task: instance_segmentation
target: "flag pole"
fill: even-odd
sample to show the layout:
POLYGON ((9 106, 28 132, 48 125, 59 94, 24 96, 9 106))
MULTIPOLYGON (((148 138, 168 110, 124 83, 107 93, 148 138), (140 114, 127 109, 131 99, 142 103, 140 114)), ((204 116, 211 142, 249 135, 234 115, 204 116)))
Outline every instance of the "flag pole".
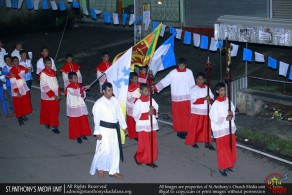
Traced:
POLYGON ((104 73, 97 78, 89 85, 90 87, 99 79, 104 75, 106 74, 104 73))
MULTIPOLYGON (((228 42, 228 38, 226 38, 226 74, 225 81, 227 82, 228 98, 228 111, 231 111, 231 54, 230 43, 228 42)), ((231 152, 232 150, 232 132, 231 119, 229 122, 229 130, 230 146, 231 152)))
MULTIPOLYGON (((151 164, 155 163, 152 161, 154 161, 153 154, 153 119, 151 114, 150 116, 150 121, 151 129, 150 134, 151 132, 150 136, 151 146, 151 164)), ((153 75, 152 71, 149 70, 148 72, 148 76, 150 88, 150 107, 152 107, 152 96, 153 90, 152 88, 154 84, 153 79, 153 75)))
MULTIPOLYGON (((206 65, 206 69, 205 67, 206 70, 207 84, 207 95, 209 98, 210 94, 209 92, 210 90, 210 80, 211 64, 209 59, 209 55, 208 57, 206 65)), ((209 111, 209 102, 207 102, 207 109, 208 123, 208 127, 207 136, 208 140, 210 140, 210 136, 209 127, 210 126, 209 113, 210 109, 209 111)), ((210 142, 209 145, 211 144, 210 142)))

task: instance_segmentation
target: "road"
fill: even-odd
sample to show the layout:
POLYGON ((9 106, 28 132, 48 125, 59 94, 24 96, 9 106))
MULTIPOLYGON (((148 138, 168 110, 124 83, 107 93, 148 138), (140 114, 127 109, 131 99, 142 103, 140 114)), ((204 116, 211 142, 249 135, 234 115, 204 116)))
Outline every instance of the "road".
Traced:
MULTIPOLYGON (((0 182, 5 183, 115 183, 226 183, 263 183, 265 179, 271 173, 288 174, 288 179, 282 182, 292 183, 292 166, 271 159, 251 152, 243 149, 237 148, 237 161, 233 173, 228 174, 228 177, 222 177, 217 169, 217 161, 216 152, 205 149, 202 143, 198 149, 184 145, 183 140, 177 138, 170 125, 159 123, 160 129, 158 133, 158 148, 159 152, 157 164, 159 167, 155 169, 145 166, 137 166, 134 161, 133 156, 137 148, 137 141, 127 139, 124 148, 124 162, 120 164, 120 170, 124 177, 120 180, 112 178, 107 175, 101 179, 96 175, 92 176, 88 173, 95 150, 95 137, 89 137, 89 140, 79 144, 74 140, 69 140, 68 135, 68 119, 66 116, 65 97, 62 97, 61 103, 61 110, 59 116, 61 133, 57 135, 39 124, 40 98, 40 91, 34 87, 31 92, 32 97, 33 113, 28 116, 30 120, 26 122, 24 126, 19 126, 15 117, 6 119, 0 117, 0 154, 0 182)), ((90 112, 94 103, 87 101, 88 108, 90 112)), ((93 121, 91 113, 88 118, 93 129, 93 121)))

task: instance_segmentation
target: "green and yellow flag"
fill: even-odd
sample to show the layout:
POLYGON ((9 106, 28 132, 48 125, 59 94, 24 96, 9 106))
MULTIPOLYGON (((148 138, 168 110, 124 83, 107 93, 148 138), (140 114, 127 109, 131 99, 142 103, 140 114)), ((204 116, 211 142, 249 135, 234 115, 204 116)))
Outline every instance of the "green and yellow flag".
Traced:
MULTIPOLYGON (((148 65, 148 64, 154 53, 156 48, 157 43, 160 33, 162 25, 162 23, 160 23, 153 32, 152 32, 139 42, 135 45, 133 47, 132 53, 131 68, 131 72, 133 72, 134 68, 135 65, 142 66, 148 65)), ((121 56, 126 52, 121 52, 123 53, 119 53, 114 59, 113 62, 114 62, 121 56)))

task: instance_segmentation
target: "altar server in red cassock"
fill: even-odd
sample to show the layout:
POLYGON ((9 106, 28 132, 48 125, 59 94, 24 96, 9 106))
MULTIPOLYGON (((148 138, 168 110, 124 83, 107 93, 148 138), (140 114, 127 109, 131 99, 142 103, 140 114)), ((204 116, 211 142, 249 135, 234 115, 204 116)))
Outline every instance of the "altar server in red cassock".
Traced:
POLYGON ((191 87, 195 85, 195 83, 192 71, 186 67, 186 59, 180 58, 176 69, 173 70, 155 86, 155 91, 159 93, 162 89, 170 85, 171 89, 172 108, 173 128, 176 133, 177 131, 177 136, 183 139, 185 139, 189 127, 187 121, 189 121, 190 115, 190 95, 191 87))
POLYGON ((231 101, 231 111, 228 111, 228 99, 225 95, 226 91, 225 84, 220 82, 216 86, 216 92, 218 96, 212 105, 209 116, 210 116, 213 135, 216 140, 218 166, 218 168, 222 176, 227 176, 227 171, 233 171, 232 169, 236 161, 236 139, 235 134, 236 130, 236 126, 234 122, 235 118, 235 107, 231 101), (231 121, 231 136, 229 129, 229 121, 231 121), (230 135, 232 139, 230 141, 230 135))
POLYGON ((82 143, 82 139, 87 140, 86 136, 90 136, 91 134, 91 129, 87 118, 88 112, 87 107, 84 101, 84 98, 85 90, 90 88, 88 87, 90 86, 83 86, 79 83, 78 82, 78 77, 76 73, 71 71, 68 75, 68 77, 70 82, 65 91, 67 98, 66 97, 67 111, 67 115, 69 118, 69 139, 77 139, 77 143, 82 143))
POLYGON ((135 100, 139 98, 141 95, 139 87, 140 86, 138 82, 138 76, 136 72, 132 72, 131 74, 130 72, 130 83, 128 88, 127 103, 126 107, 127 113, 126 120, 128 128, 128 135, 130 139, 136 139, 137 141, 138 135, 136 131, 136 126, 135 121, 133 117, 133 108, 135 100))
POLYGON ((18 119, 18 121, 19 125, 23 125, 25 120, 26 122, 28 119, 25 115, 32 113, 32 108, 29 89, 24 78, 26 72, 27 73, 28 71, 29 70, 19 64, 19 60, 17 57, 13 57, 12 60, 13 65, 8 74, 7 78, 11 79, 10 80, 11 86, 12 99, 14 107, 15 115, 18 119))
POLYGON ((147 83, 147 67, 145 66, 141 67, 140 68, 140 74, 138 76, 138 81, 140 84, 143 83, 147 83))
POLYGON ((150 105, 149 88, 147 84, 142 83, 140 86, 141 96, 135 103, 133 109, 133 116, 136 122, 136 130, 138 133, 138 148, 135 154, 134 158, 137 164, 138 165, 145 164, 155 169, 158 166, 154 162, 158 160, 158 153, 157 136, 156 132, 159 128, 158 129, 158 124, 156 118, 158 115, 158 105, 154 99, 152 99, 152 108, 150 105), (150 117, 152 117, 153 126, 151 130, 151 124, 150 117))
POLYGON ((210 109, 210 105, 214 100, 214 96, 210 89, 209 90, 209 97, 207 92, 208 88, 204 83, 205 83, 205 74, 201 72, 197 74, 196 79, 196 85, 192 87, 191 92, 191 115, 189 123, 189 130, 184 144, 191 145, 195 148, 199 148, 198 147, 197 143, 205 143, 205 147, 211 149, 209 150, 214 150, 214 148, 211 144, 211 123, 208 114, 208 110, 207 105, 210 109))
POLYGON ((71 72, 75 72, 77 74, 78 82, 78 83, 82 84, 82 76, 80 72, 80 66, 73 62, 73 55, 69 53, 66 56, 66 61, 64 65, 62 67, 60 71, 62 72, 62 76, 64 83, 64 90, 65 90, 67 86, 68 86, 70 82, 68 76, 69 73, 71 72))
POLYGON ((60 133, 59 128, 58 130, 59 123, 58 114, 59 116, 60 106, 59 102, 60 98, 60 91, 58 83, 56 76, 56 72, 52 68, 52 63, 51 58, 47 57, 43 59, 43 60, 45 68, 40 72, 40 76, 41 98, 40 120, 40 124, 42 124, 46 126, 49 130, 51 126, 52 127, 52 131, 57 134, 60 133))
POLYGON ((103 52, 102 57, 102 62, 97 66, 96 70, 97 74, 97 78, 99 78, 100 89, 100 93, 102 93, 102 85, 107 81, 106 76, 104 73, 112 64, 113 63, 109 61, 109 56, 108 52, 103 52))

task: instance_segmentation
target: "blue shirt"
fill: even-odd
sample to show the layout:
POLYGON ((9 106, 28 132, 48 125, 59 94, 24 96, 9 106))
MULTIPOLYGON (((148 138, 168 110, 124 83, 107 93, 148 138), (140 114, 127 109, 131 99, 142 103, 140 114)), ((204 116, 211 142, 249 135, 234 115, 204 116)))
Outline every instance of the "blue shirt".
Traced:
POLYGON ((26 73, 24 77, 25 81, 32 80, 33 80, 32 74, 31 74, 33 71, 33 67, 31 61, 32 60, 26 59, 26 61, 24 61, 21 59, 19 64, 25 67, 26 69, 29 65, 31 68, 31 70, 30 71, 26 73))
MULTIPOLYGON (((3 75, 7 76, 11 68, 12 67, 10 67, 7 65, 5 65, 2 70, 3 75)), ((10 79, 6 79, 6 86, 9 87, 11 86, 10 79)))

